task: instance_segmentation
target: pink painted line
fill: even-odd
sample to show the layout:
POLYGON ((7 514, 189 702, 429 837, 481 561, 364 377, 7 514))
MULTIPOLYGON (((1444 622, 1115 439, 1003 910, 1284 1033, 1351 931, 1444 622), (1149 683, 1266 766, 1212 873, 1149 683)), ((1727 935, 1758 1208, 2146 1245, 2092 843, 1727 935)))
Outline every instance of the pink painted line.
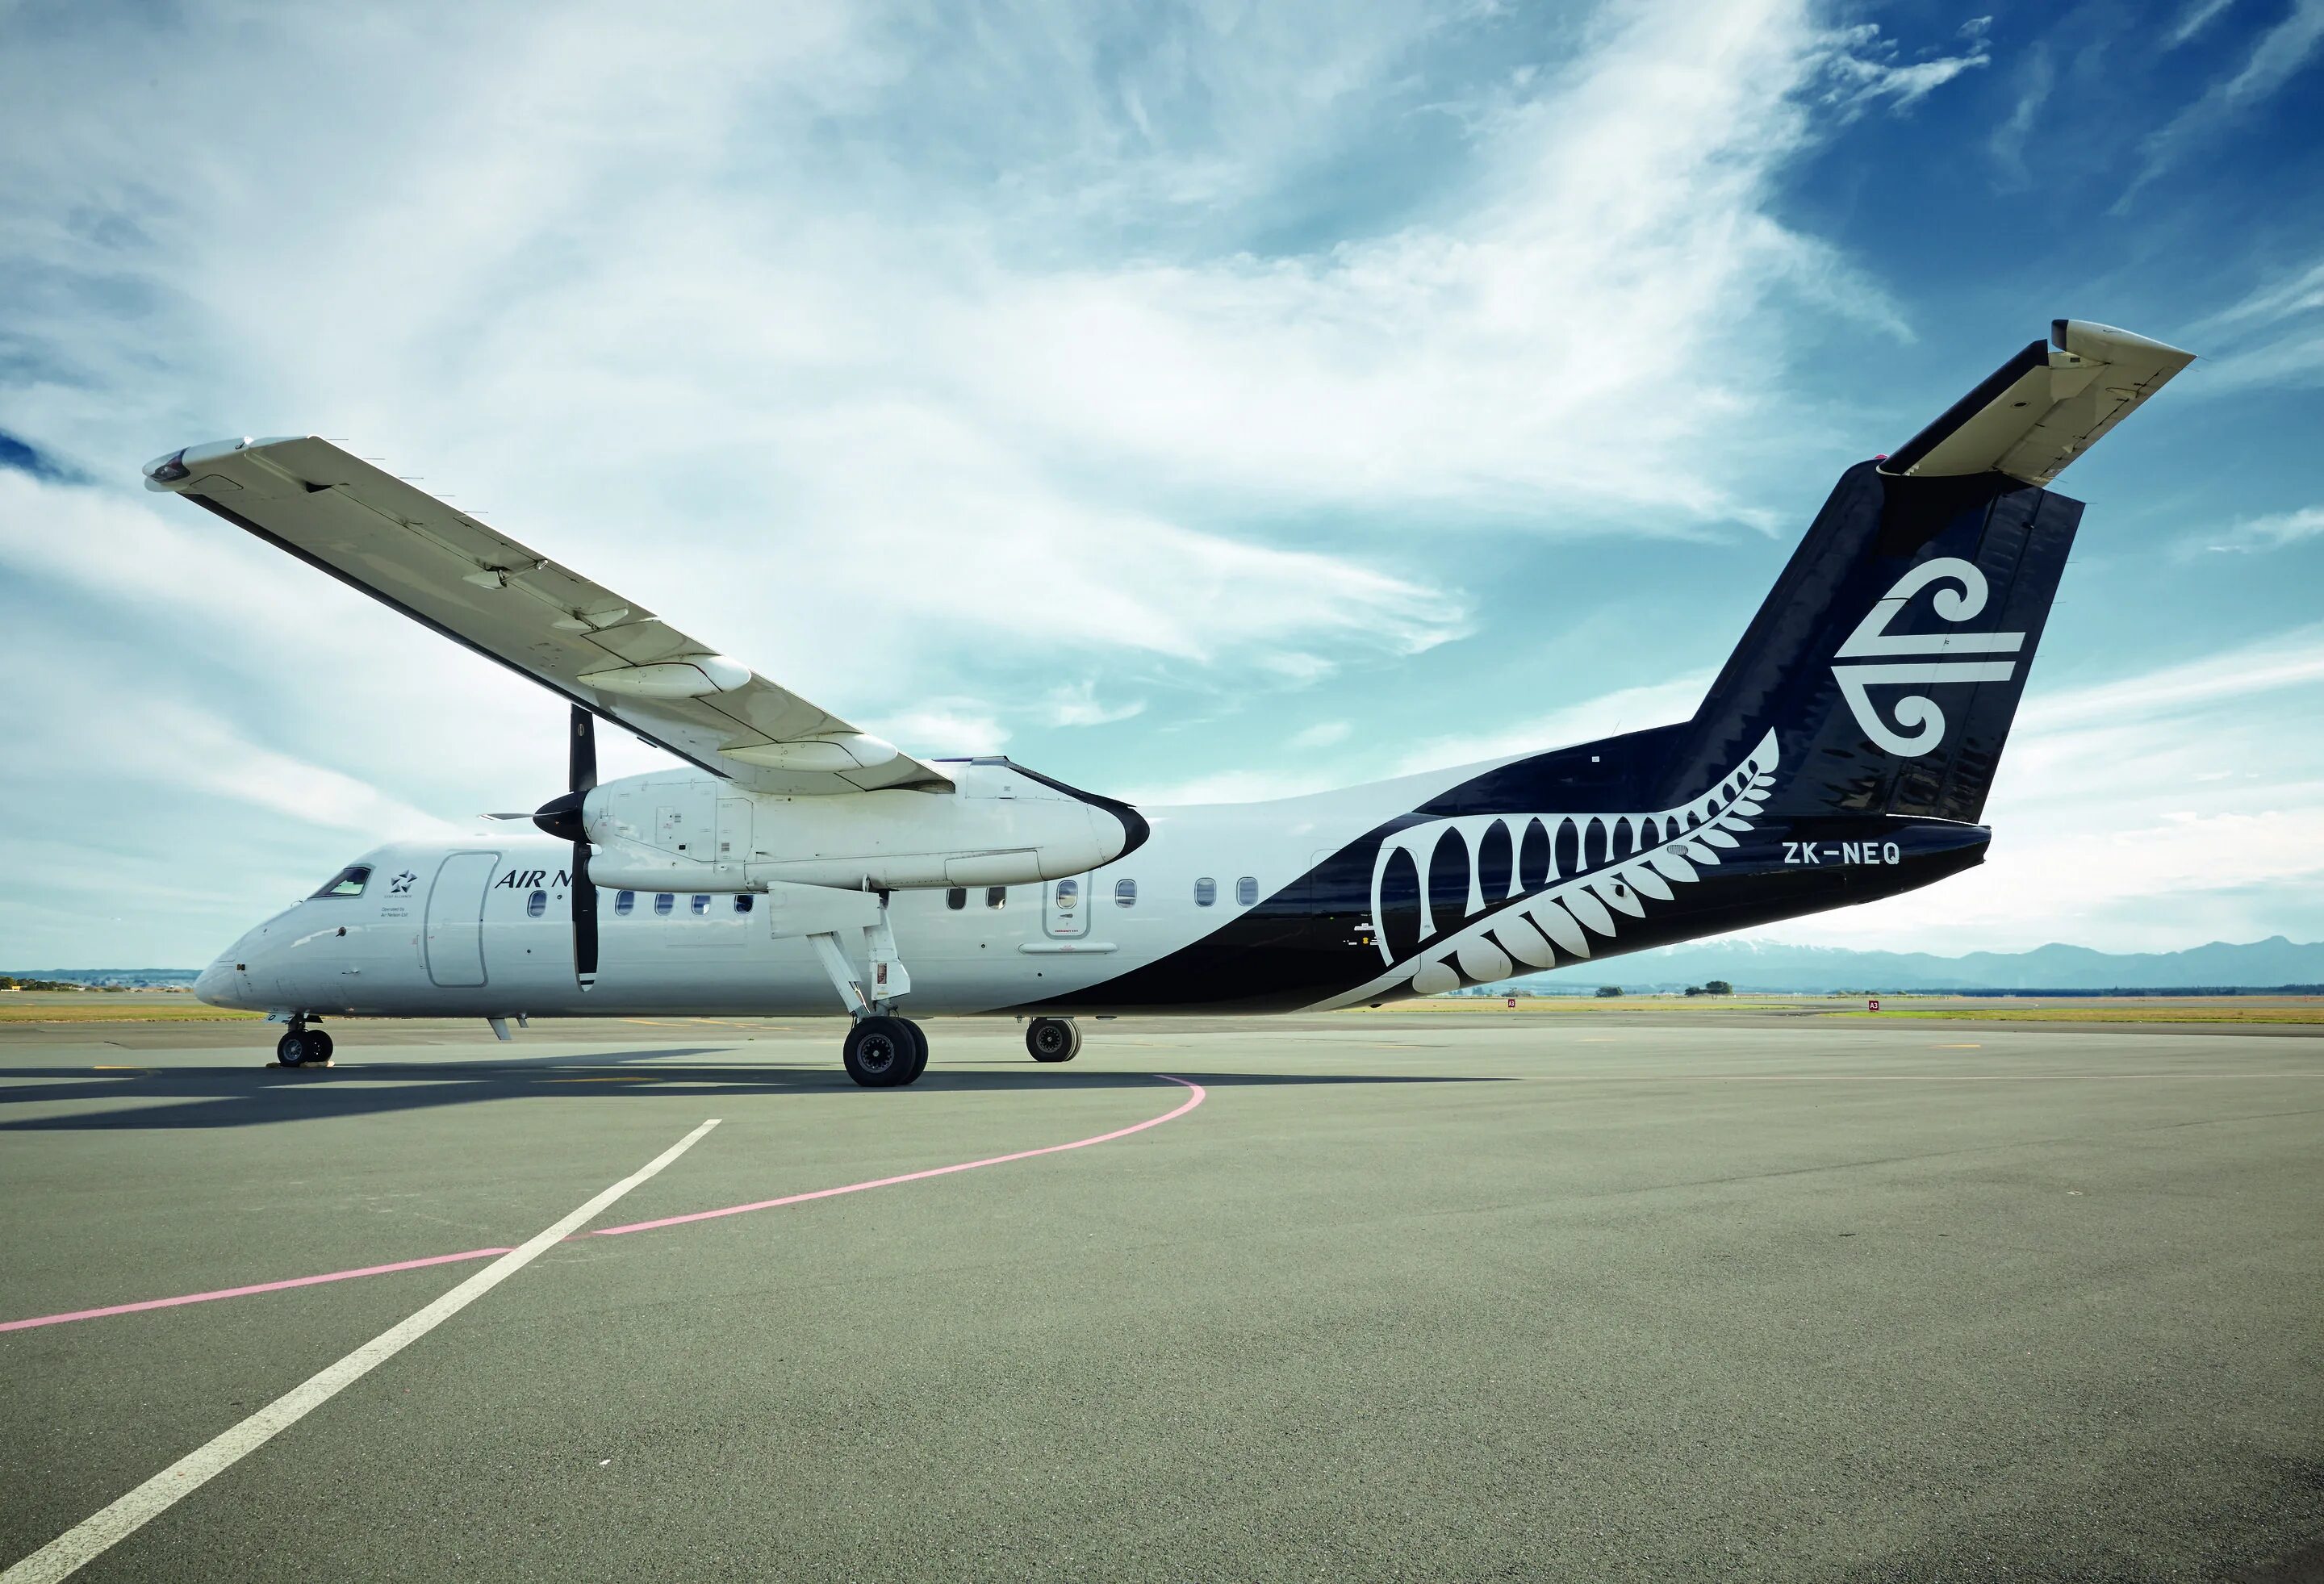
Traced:
POLYGON ((0 1322, 0 1331, 21 1330, 244 1296, 253 1294, 496 1257, 512 1251, 506 1248, 490 1248, 230 1288, 0 1322))
MULTIPOLYGON (((1189 1112, 1204 1102, 1208 1093, 1201 1084, 1170 1075, 1155 1074, 1191 1091, 1185 1101, 1165 1114, 1107 1133, 1056 1145, 879 1179, 718 1209, 594 1230, 580 1236, 613 1236, 692 1223, 887 1187, 1103 1144, 1157 1127, 1189 1112)), ((202 1303, 497 1257, 512 1251, 506 1248, 489 1248, 229 1288, 0 1322, 0 1331, 17 1331, 202 1303)))
POLYGON ((1207 1098, 1207 1091, 1198 1083, 1168 1075, 1155 1074, 1191 1091, 1187 1100, 1169 1112, 1109 1133, 1065 1143, 898 1175, 718 1209, 596 1229, 581 1236, 616 1236, 727 1217, 896 1185, 1102 1144, 1162 1125, 1196 1108, 1207 1098))

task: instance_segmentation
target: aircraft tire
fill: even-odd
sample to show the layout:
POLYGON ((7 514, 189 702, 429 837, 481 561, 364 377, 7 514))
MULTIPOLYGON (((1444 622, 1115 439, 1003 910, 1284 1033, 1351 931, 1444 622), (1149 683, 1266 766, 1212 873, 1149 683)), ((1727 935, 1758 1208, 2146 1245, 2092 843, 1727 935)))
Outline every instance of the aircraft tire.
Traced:
POLYGON ((332 1037, 327 1031, 310 1030, 306 1036, 309 1043, 308 1061, 312 1064, 327 1064, 333 1056, 334 1044, 332 1037))
POLYGON ((877 1014, 854 1022, 843 1046, 844 1064, 850 1078, 862 1087, 893 1087, 910 1082, 920 1047, 907 1019, 877 1014))
POLYGON ((313 1042, 317 1036, 301 1031, 285 1032, 278 1041, 276 1052, 278 1061, 283 1067, 299 1067, 316 1058, 313 1042))
POLYGON ((927 1069, 929 1058, 929 1041, 924 1029, 915 1021, 908 1019, 899 1019, 910 1032, 915 1045, 915 1054, 908 1075, 899 1081, 900 1085, 907 1086, 916 1082, 927 1069))
POLYGON ((1059 1064, 1070 1062, 1077 1055, 1081 1046, 1081 1033, 1073 1019, 1043 1017, 1033 1018, 1027 1027, 1026 1042, 1032 1059, 1041 1064, 1059 1064))

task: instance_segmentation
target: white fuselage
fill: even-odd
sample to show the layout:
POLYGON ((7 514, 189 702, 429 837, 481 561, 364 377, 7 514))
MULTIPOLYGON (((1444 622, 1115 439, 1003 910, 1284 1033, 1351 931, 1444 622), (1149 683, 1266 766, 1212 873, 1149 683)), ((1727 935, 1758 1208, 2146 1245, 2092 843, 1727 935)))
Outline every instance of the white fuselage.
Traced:
MULTIPOLYGON (((582 990, 575 972, 567 844, 510 824, 456 843, 389 843, 357 861, 371 871, 359 896, 313 896, 250 931, 199 976, 196 993, 215 1004, 286 1013, 395 1017, 841 1014, 845 1008, 806 939, 777 935, 769 897, 749 891, 597 888, 600 956, 595 986, 582 990)), ((1148 810, 1151 836, 1127 858, 1060 880, 893 890, 888 916, 913 987, 901 1009, 914 1015, 983 1014, 1076 993, 1166 956, 1222 926, 1305 871, 1314 861, 1469 771, 1451 770, 1279 802, 1148 810)))

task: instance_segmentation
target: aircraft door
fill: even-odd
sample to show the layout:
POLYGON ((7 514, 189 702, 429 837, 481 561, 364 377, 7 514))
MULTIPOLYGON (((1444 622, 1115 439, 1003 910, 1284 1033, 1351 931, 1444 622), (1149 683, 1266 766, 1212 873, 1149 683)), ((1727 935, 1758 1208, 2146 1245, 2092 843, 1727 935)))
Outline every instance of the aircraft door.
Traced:
POLYGON ((1068 939, 1078 938, 1087 935, 1090 903, 1088 894, 1090 876, 1084 875, 1052 880, 1045 886, 1044 924, 1047 933, 1053 938, 1068 939))
POLYGON ((427 903, 425 935, 428 969, 433 984, 448 988, 482 986, 486 982, 482 940, 483 905, 501 856, 496 852, 461 852, 447 857, 437 872, 427 903))

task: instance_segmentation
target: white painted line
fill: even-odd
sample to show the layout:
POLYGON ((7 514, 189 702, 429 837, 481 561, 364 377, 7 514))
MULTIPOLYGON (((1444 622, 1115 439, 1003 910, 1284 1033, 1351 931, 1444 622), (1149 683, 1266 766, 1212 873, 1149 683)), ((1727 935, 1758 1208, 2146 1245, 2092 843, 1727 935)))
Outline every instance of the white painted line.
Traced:
POLYGON ((45 1584, 64 1579, 522 1268, 634 1188, 658 1174, 720 1123, 714 1117, 631 1176, 620 1181, 416 1312, 1 1573, 0 1584, 45 1584))

